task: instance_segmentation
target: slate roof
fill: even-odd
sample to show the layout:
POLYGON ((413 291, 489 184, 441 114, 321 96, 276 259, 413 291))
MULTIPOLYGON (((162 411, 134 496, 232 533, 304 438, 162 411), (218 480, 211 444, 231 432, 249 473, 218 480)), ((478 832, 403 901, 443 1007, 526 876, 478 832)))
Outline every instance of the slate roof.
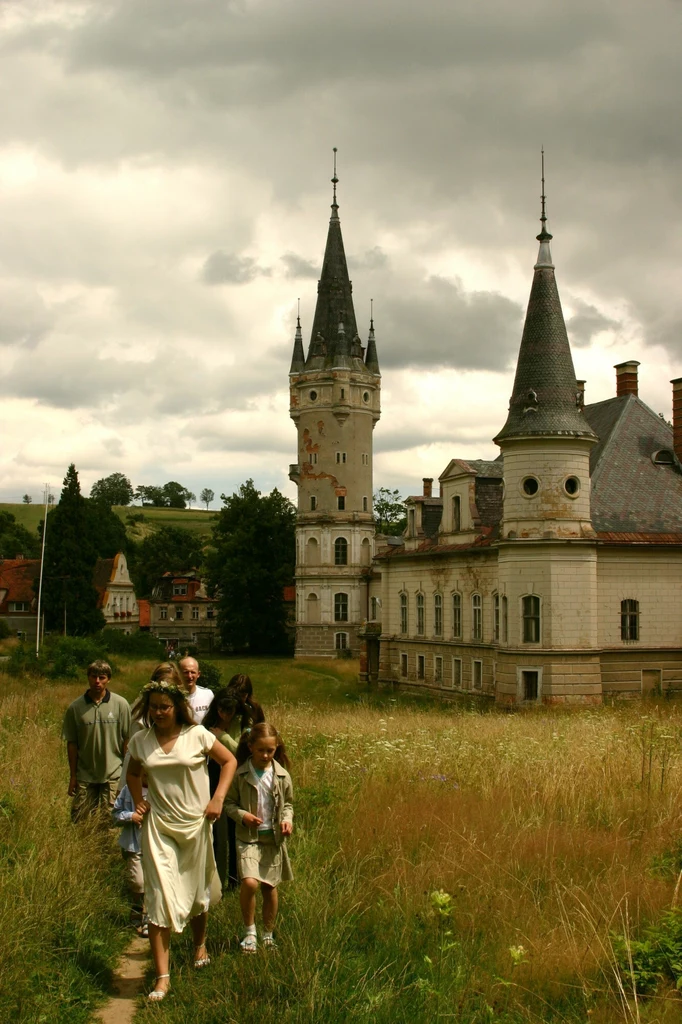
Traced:
POLYGON ((673 450, 673 430, 636 395, 625 395, 587 406, 584 414, 600 441, 591 453, 591 501, 593 526, 598 533, 642 534, 679 534, 682 530, 682 476, 679 465, 655 465, 651 457, 659 449, 673 450))
POLYGON ((570 348, 549 248, 550 235, 542 233, 538 260, 534 269, 534 274, 521 343, 507 421, 495 440, 532 436, 593 436, 591 428, 583 415, 570 348))

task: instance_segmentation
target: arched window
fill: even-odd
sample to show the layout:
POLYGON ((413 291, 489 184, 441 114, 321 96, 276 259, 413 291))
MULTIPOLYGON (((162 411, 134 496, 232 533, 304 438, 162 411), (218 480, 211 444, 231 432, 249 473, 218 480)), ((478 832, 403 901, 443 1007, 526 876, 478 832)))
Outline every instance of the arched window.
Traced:
POLYGON ((499 643, 500 637, 500 595, 496 592, 493 596, 493 640, 499 643))
POLYGON ((425 631, 425 616, 424 595, 420 593, 416 595, 417 633, 419 635, 423 635, 425 631))
POLYGON ((348 649, 348 633, 344 632, 339 632, 335 634, 335 650, 344 650, 348 649))
POLYGON ((624 641, 635 641, 639 639, 639 601, 632 599, 621 600, 621 639, 624 641))
POLYGON ((434 594, 434 636, 442 636, 443 632, 443 609, 442 594, 434 594))
POLYGON ((306 547, 306 564, 312 566, 319 565, 319 547, 317 539, 313 537, 310 537, 307 542, 306 547))
POLYGON ((370 542, 368 538, 364 538, 361 543, 361 564, 364 566, 369 566, 371 559, 371 551, 370 542))
POLYGON ((541 638, 540 619, 540 598, 533 595, 529 595, 522 598, 523 636, 523 642, 539 643, 541 638))
POLYGON ((348 621, 348 594, 344 593, 336 593, 334 596, 334 617, 335 621, 348 621))
POLYGON ((309 594, 306 602, 307 606, 306 619, 307 623, 319 623, 320 619, 320 603, 317 594, 309 594))
POLYGON ((461 638, 462 634, 462 603, 461 594, 457 593, 452 593, 453 627, 452 633, 453 638, 461 638))
POLYGON ((345 537, 339 537, 335 539, 334 548, 334 557, 335 565, 348 565, 348 543, 345 537))
POLYGON ((502 641, 507 644, 508 641, 508 598, 503 595, 502 602, 502 641))
POLYGON ((408 634, 408 595, 405 593, 400 593, 400 630, 401 634, 408 634))
POLYGON ((472 638, 475 640, 482 640, 482 597, 478 594, 474 594, 472 597, 472 638))

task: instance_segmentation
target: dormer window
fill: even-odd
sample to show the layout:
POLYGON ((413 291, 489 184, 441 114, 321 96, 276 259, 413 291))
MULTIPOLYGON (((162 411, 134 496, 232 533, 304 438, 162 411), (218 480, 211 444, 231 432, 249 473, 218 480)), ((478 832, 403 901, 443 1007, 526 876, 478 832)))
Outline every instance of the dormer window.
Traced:
POLYGON ((452 498, 452 528, 453 532, 457 532, 461 530, 461 497, 457 495, 452 498))
POLYGON ((651 457, 654 464, 657 465, 666 465, 671 466, 675 465, 675 456, 673 451, 669 449, 661 449, 654 452, 651 457))
POLYGON ((415 509, 410 509, 408 513, 408 532, 411 537, 415 536, 415 509))

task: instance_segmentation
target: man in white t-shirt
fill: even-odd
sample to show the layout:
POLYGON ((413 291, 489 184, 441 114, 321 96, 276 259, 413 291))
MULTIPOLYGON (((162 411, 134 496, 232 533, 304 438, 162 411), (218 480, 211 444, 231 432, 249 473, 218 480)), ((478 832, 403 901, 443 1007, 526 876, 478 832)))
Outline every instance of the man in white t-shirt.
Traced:
POLYGON ((199 666, 197 660, 191 657, 185 657, 179 661, 179 667, 185 681, 185 686, 188 696, 188 702, 193 712, 195 720, 200 725, 213 699, 214 694, 212 690, 197 685, 197 680, 200 676, 199 666))

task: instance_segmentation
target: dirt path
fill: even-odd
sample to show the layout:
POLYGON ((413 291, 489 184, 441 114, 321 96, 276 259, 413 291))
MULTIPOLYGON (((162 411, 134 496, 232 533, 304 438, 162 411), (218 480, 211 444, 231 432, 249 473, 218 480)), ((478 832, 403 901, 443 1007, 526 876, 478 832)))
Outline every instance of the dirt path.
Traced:
POLYGON ((135 936, 131 941, 121 959, 112 979, 112 997, 96 1014, 94 1020, 99 1024, 131 1024, 135 1013, 138 995, 142 991, 145 971, 149 958, 149 941, 135 936))

